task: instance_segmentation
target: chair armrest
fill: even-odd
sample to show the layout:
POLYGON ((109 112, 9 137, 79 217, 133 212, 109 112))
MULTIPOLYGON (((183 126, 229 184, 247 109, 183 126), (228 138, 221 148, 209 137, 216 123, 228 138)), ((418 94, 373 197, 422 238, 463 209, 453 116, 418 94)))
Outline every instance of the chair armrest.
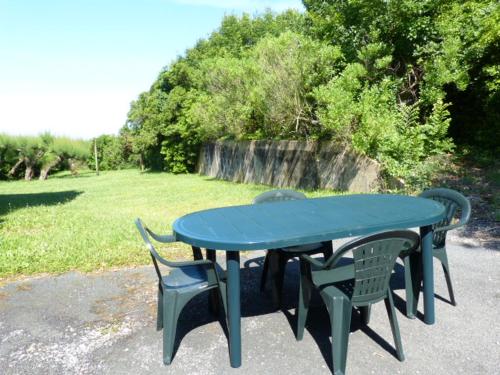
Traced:
POLYGON ((325 268, 324 267, 324 263, 306 254, 301 254, 301 258, 306 261, 310 264, 321 269, 325 268))
POLYGON ((349 265, 335 267, 335 268, 312 271, 312 279, 316 285, 322 285, 335 283, 340 282, 347 280, 353 279, 355 276, 354 264, 347 264, 349 265))
POLYGON ((466 224, 464 223, 460 222, 455 224, 441 227, 436 228, 432 231, 437 232, 447 231, 461 227, 466 224))
POLYGON ((336 251, 325 263, 325 268, 330 268, 330 269, 334 268, 337 264, 344 256, 350 249, 347 247, 342 247, 336 251))
MULTIPOLYGON (((211 261, 204 260, 182 261, 177 262, 173 261, 169 261, 163 258, 154 248, 152 244, 148 240, 147 245, 152 255, 157 261, 166 266, 171 267, 177 267, 197 265, 202 265, 207 264, 211 261)), ((159 235, 154 232, 146 227, 144 229, 151 238, 160 243, 169 243, 176 242, 175 235, 159 235)))
POLYGON ((170 267, 174 267, 193 266, 201 266, 206 265, 213 266, 214 262, 210 260, 203 259, 203 260, 182 261, 174 262, 176 261, 167 261, 168 264, 161 262, 164 264, 170 267))
POLYGON ((156 241, 162 243, 167 243, 176 242, 176 239, 174 235, 159 235, 155 233, 148 228, 145 228, 145 229, 152 238, 156 241))

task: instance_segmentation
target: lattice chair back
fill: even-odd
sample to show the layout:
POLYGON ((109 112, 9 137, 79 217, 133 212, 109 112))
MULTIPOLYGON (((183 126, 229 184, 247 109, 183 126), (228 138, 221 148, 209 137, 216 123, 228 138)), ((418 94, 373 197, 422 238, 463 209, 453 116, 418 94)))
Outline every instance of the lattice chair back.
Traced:
POLYGON ((434 247, 439 248, 444 247, 445 244, 447 231, 465 225, 469 220, 471 212, 471 205, 467 198, 458 192, 450 189, 439 188, 427 190, 420 194, 420 197, 431 199, 439 202, 445 206, 446 212, 445 217, 439 222, 433 225, 434 232, 433 235, 433 243, 434 247))
MULTIPOLYGON (((395 263, 399 255, 403 251, 413 251, 419 246, 419 237, 417 233, 410 231, 390 231, 376 234, 356 240, 346 244, 336 251, 334 255, 329 259, 325 265, 328 268, 333 268, 343 255, 351 251, 353 256, 354 266, 354 278, 352 283, 348 287, 352 290, 345 290, 350 294, 353 305, 360 306, 371 304, 386 298, 390 279, 395 263)), ((345 283, 342 287, 346 287, 345 283)))
POLYGON ((274 190, 265 192, 261 194, 254 198, 253 203, 255 204, 266 203, 291 200, 306 199, 306 197, 303 193, 292 190, 282 189, 284 190, 274 190))

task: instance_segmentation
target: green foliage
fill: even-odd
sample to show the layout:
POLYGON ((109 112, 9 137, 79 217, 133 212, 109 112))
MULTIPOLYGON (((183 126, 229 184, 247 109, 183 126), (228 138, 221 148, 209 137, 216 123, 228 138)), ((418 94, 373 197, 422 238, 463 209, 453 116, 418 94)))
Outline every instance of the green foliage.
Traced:
POLYGON ((94 169, 95 167, 94 142, 96 142, 97 150, 97 156, 100 170, 115 170, 130 167, 130 164, 128 160, 128 149, 125 137, 110 135, 102 135, 88 143, 86 155, 87 163, 89 168, 94 169))
POLYGON ((12 166, 16 163, 18 159, 17 142, 17 138, 15 137, 0 133, 0 179, 6 179, 12 166))
POLYGON ((342 54, 338 48, 311 39, 302 35, 286 32, 277 37, 263 39, 258 43, 253 51, 252 55, 256 68, 256 76, 253 94, 256 102, 255 111, 261 119, 260 127, 264 138, 277 138, 294 139, 317 135, 319 128, 314 116, 314 99, 311 91, 317 86, 328 81, 339 71, 342 64, 342 54))
POLYGON ((88 158, 90 154, 89 147, 90 142, 82 140, 73 139, 66 137, 54 137, 52 144, 52 149, 57 155, 62 155, 66 158, 72 158, 80 160, 84 160, 88 158))
POLYGON ((386 169, 387 173, 391 176, 399 178, 401 182, 413 188, 423 188, 439 169, 440 157, 453 149, 453 143, 447 136, 447 131, 450 120, 446 105, 439 101, 435 104, 431 114, 423 124, 419 121, 420 109, 420 102, 410 105, 400 104, 395 119, 395 131, 389 136, 383 139, 380 143, 379 157, 386 169))
POLYGON ((202 141, 219 137, 251 138, 254 132, 260 134, 253 124, 258 123, 258 113, 245 103, 249 96, 249 86, 253 83, 251 74, 255 67, 249 62, 251 51, 261 39, 277 36, 287 31, 301 32, 304 28, 304 19, 300 13, 289 11, 278 15, 266 13, 261 16, 253 18, 247 15, 225 17, 219 29, 206 40, 202 40, 183 57, 179 57, 173 64, 163 70, 148 92, 142 93, 136 101, 132 103, 127 122, 121 133, 127 133, 131 141, 133 153, 137 155, 144 168, 161 169, 176 173, 193 172, 195 167, 199 148, 202 141), (162 162, 158 163, 158 155, 162 156, 162 162))
POLYGON ((289 11, 279 14, 265 13, 259 16, 226 16, 217 30, 163 70, 148 92, 142 93, 132 105, 122 136, 126 134, 131 149, 144 168, 161 169, 177 173, 194 171, 199 147, 205 141, 221 139, 303 139, 334 140, 378 160, 390 178, 402 181, 412 189, 424 184, 439 167, 443 157, 453 149, 453 143, 479 144, 491 150, 498 148, 497 136, 500 132, 500 68, 500 8, 498 2, 491 0, 423 0, 384 1, 380 0, 333 1, 305 0, 306 13, 289 11))
POLYGON ((203 139, 231 138, 238 139, 259 139, 263 138, 280 139, 292 139, 315 136, 319 129, 315 120, 313 110, 315 105, 312 91, 315 86, 332 78, 341 65, 342 55, 337 48, 320 43, 302 35, 287 31, 278 36, 268 36, 262 39, 246 54, 242 58, 226 57, 213 58, 202 61, 202 69, 204 78, 203 94, 191 110, 192 118, 199 128, 203 139))

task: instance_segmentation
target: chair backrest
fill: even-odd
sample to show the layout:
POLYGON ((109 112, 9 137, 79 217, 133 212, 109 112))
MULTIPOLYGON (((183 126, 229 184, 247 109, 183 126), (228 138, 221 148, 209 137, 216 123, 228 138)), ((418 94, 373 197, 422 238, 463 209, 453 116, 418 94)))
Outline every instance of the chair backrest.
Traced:
POLYGON ((399 255, 403 251, 412 251, 418 247, 419 243, 419 235, 413 231, 405 230, 393 231, 383 232, 357 239, 346 244, 339 248, 325 264, 326 268, 332 268, 340 258, 348 252, 352 252, 354 264, 354 283, 352 286, 352 304, 363 305, 376 302, 382 299, 386 298, 390 279, 395 263, 399 255))
POLYGON ((265 192, 261 194, 254 198, 253 202, 254 204, 267 203, 281 201, 291 200, 306 199, 306 197, 303 193, 292 190, 283 189, 281 190, 273 190, 265 192))
MULTIPOLYGON (((135 221, 136 226, 140 233, 149 251, 157 274, 160 280, 162 277, 158 263, 159 262, 167 266, 172 267, 176 267, 175 262, 171 262, 167 260, 160 256, 153 245, 150 240, 150 236, 156 239, 162 237, 153 233, 150 229, 143 225, 142 219, 137 218, 135 221)), ((173 243, 173 236, 172 241, 173 243)))
MULTIPOLYGON (((471 206, 469 200, 464 196, 458 192, 450 189, 441 188, 427 190, 421 193, 420 197, 431 199, 439 202, 445 206, 446 212, 445 217, 439 222, 433 225, 433 229, 443 228, 451 225, 453 220, 459 216, 460 218, 457 224, 448 229, 456 228, 465 225, 469 220, 471 212, 471 206)), ((442 247, 445 243, 447 230, 437 231, 435 229, 433 236, 433 244, 437 247, 442 247)))

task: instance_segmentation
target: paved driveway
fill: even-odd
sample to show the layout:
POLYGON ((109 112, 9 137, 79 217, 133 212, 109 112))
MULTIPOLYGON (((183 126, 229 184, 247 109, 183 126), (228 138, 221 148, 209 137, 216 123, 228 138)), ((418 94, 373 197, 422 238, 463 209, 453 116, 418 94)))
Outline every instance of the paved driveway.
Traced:
MULTIPOLYGON (((330 329, 326 312, 316 295, 303 342, 296 342, 293 331, 295 326, 294 309, 298 294, 297 261, 289 265, 286 281, 285 309, 273 312, 269 294, 260 294, 258 288, 263 252, 252 252, 249 257, 242 257, 242 308, 243 366, 238 369, 230 369, 226 337, 219 321, 208 313, 208 304, 205 295, 194 298, 181 315, 178 332, 178 350, 171 366, 163 366, 161 356, 161 332, 155 332, 156 282, 153 267, 144 267, 94 274, 69 273, 54 277, 41 277, 11 283, 0 287, 0 374, 7 374, 256 374, 330 374, 330 329)), ((394 356, 392 338, 384 304, 374 305, 370 327, 362 327, 357 318, 353 318, 349 347, 347 373, 355 374, 500 374, 500 252, 472 246, 467 247, 454 244, 448 248, 458 306, 454 307, 446 302, 448 297, 441 268, 436 263, 436 325, 427 327, 420 319, 409 320, 400 312, 398 316, 407 361, 400 363, 394 356)), ((403 269, 398 266, 392 284, 397 288, 396 304, 404 312, 403 269)))

